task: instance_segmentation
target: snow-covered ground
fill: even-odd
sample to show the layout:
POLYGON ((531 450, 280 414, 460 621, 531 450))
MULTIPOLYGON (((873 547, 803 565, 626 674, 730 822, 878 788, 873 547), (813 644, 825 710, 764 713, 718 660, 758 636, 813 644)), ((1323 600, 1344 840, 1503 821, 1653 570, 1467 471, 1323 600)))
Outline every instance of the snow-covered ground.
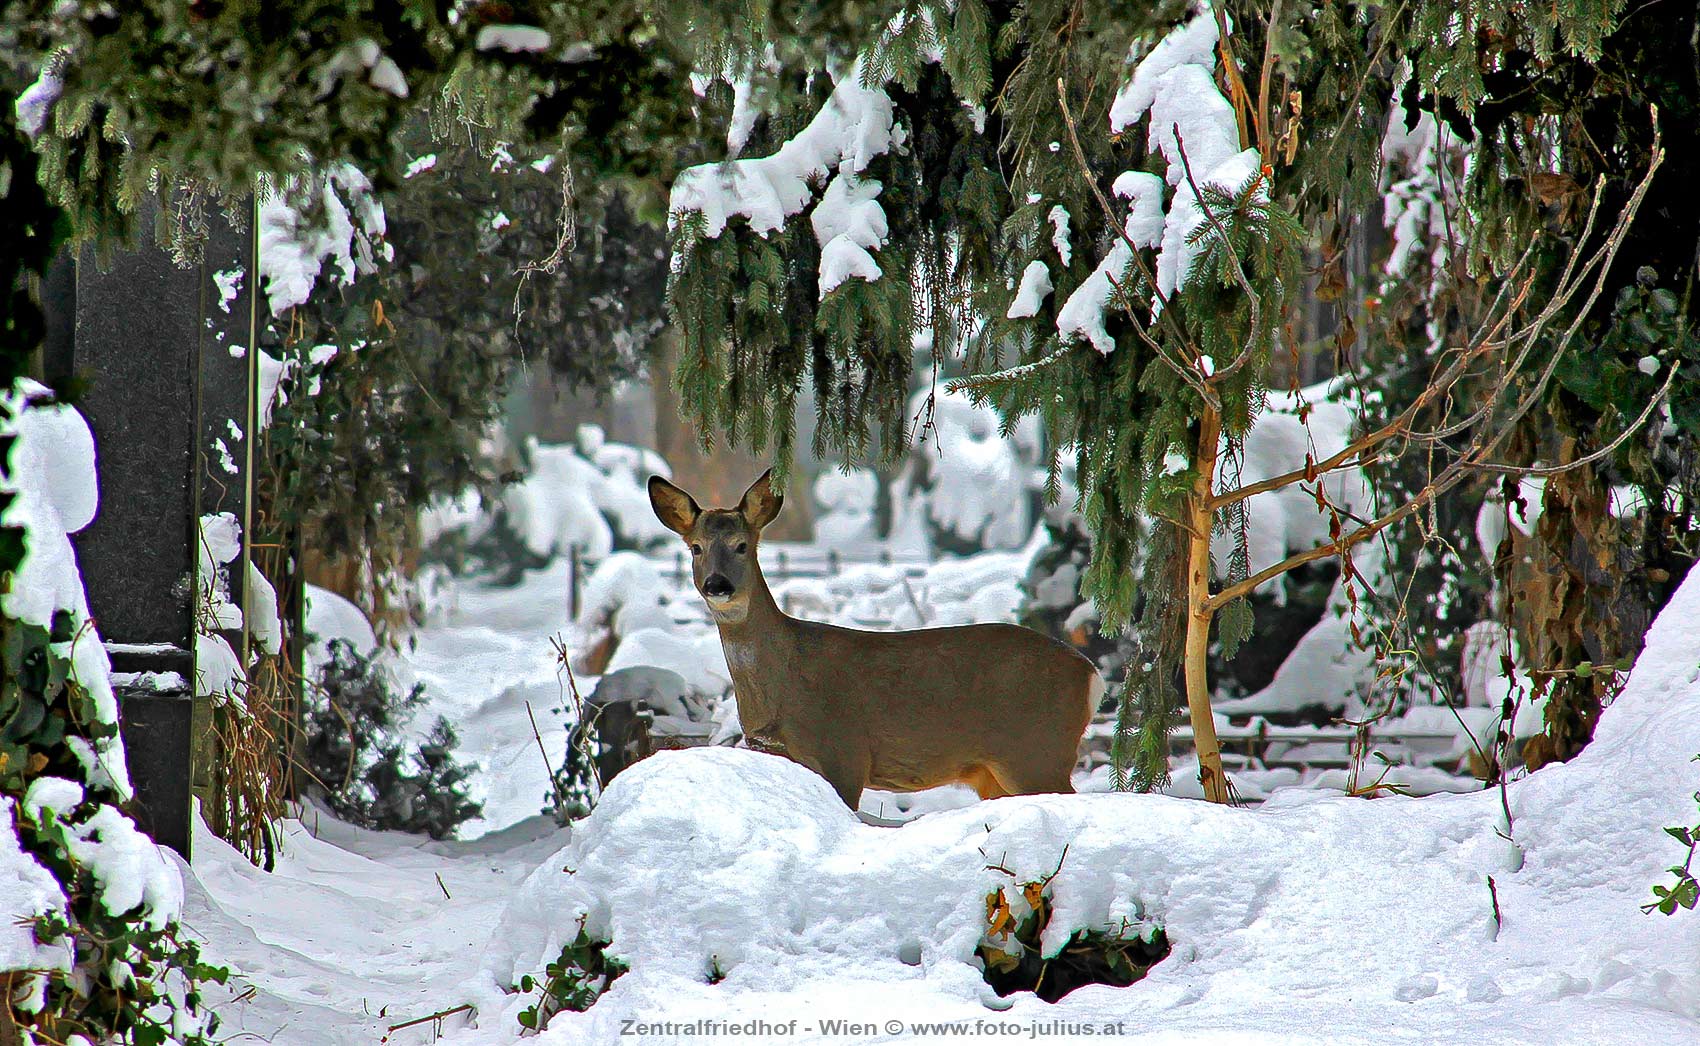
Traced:
MULTIPOLYGON (((311 812, 290 826, 279 870, 260 873, 207 834, 186 877, 186 922, 257 991, 225 1009, 234 1026, 289 1044, 374 1042, 390 1025, 471 1002, 478 1008, 394 1033, 390 1042, 508 1043, 521 1035, 515 1014, 535 999, 501 990, 555 958, 583 917, 632 968, 588 1013, 558 1015, 540 1042, 621 1042, 623 1022, 797 1021, 797 1031, 761 1041, 904 1041, 942 1037, 1083 1040, 1082 1025, 1165 1042, 1700 1042, 1700 915, 1644 916, 1638 907, 1683 853, 1661 828, 1693 821, 1700 740, 1700 577, 1689 581, 1654 626, 1627 688, 1601 720, 1596 742, 1579 757, 1509 786, 1513 843, 1506 840, 1499 792, 1362 800, 1307 788, 1278 791, 1257 809, 1228 809, 1168 796, 1092 794, 1005 799, 930 812, 896 829, 862 825, 815 776, 779 758, 728 748, 659 754, 620 777, 591 818, 567 831, 534 819, 474 842, 444 843, 358 831, 311 812), (992 995, 970 958, 985 926, 987 892, 1051 872, 1054 935, 1143 917, 1165 926, 1175 953, 1131 988, 1086 987, 1055 1004, 992 995), (870 1035, 831 1033, 829 1020, 873 1021, 870 1035), (961 1021, 966 1031, 924 1035, 919 1023, 961 1021)), ((410 664, 429 687, 463 684, 434 698, 436 711, 458 711, 479 746, 535 780, 489 795, 488 824, 534 809, 546 785, 520 694, 542 703, 557 698, 550 633, 568 628, 564 611, 521 613, 526 592, 471 589, 424 632, 410 664)), ((685 1043, 693 1035, 664 1029, 640 1041, 685 1043)))
MULTIPOLYGON (((1662 828, 1692 822, 1700 768, 1700 576, 1689 580, 1657 621, 1631 678, 1582 756, 1494 792, 1350 799, 1324 777, 1241 776, 1257 808, 1222 809, 1180 796, 1105 794, 1102 771, 1076 778, 1082 794, 978 801, 963 788, 901 798, 869 792, 864 810, 909 818, 900 828, 870 827, 844 809, 822 780, 783 759, 724 746, 658 754, 620 776, 590 818, 565 829, 537 815, 566 735, 566 679, 556 640, 577 659, 606 638, 620 639, 610 665, 667 663, 701 690, 723 687, 726 667, 696 598, 662 555, 610 555, 585 581, 578 619, 568 619, 569 567, 561 560, 509 587, 452 580, 406 651, 384 656, 401 684, 424 683, 428 703, 415 722, 453 721, 486 810, 460 843, 362 831, 311 808, 285 824, 277 869, 261 872, 204 829, 182 874, 182 922, 237 978, 216 1003, 228 1035, 296 1045, 449 1042, 477 1046, 518 1041, 518 1015, 536 996, 509 990, 526 974, 538 975, 582 925, 631 968, 589 1012, 558 1014, 539 1041, 574 1043, 673 1042, 725 1037, 729 1023, 766 1022, 772 1042, 1143 1037, 1160 1041, 1328 1042, 1437 1041, 1666 1043, 1700 1041, 1700 915, 1644 916, 1638 908, 1684 854, 1662 828), (974 952, 987 928, 987 894, 1052 874, 1049 948, 1078 931, 1162 925, 1175 951, 1131 988, 1087 987, 1052 1005, 1024 995, 999 1000, 982 981, 974 952)), ((824 566, 822 548, 769 546, 763 561, 805 574, 774 584, 779 601, 805 616, 882 629, 1013 618, 1033 546, 958 559, 824 566)), ((320 594, 309 627, 372 648, 371 629, 351 606, 320 594)), ((1509 693, 1489 635, 1477 645, 1471 687, 1490 697, 1509 693)), ((0 884, 41 893, 27 863, 0 851, 0 884)))

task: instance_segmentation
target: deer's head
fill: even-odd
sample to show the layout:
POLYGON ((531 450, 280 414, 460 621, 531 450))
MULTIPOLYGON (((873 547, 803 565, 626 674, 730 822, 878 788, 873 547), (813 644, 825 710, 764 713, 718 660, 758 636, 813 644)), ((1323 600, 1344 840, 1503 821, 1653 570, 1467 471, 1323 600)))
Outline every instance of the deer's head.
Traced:
POLYGON ((690 549, 695 586, 718 621, 741 622, 748 612, 751 587, 759 572, 756 557, 761 532, 779 513, 784 499, 772 491, 770 469, 749 487, 736 508, 702 510, 689 494, 660 476, 652 476, 647 483, 650 500, 657 517, 667 527, 682 536, 690 549))

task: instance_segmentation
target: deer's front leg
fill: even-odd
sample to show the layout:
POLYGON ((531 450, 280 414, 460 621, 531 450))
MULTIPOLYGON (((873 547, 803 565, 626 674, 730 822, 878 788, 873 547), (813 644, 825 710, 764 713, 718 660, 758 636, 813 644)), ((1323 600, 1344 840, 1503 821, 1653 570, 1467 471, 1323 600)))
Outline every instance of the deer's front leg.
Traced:
POLYGON ((787 754, 794 760, 823 777, 839 795, 842 801, 853 811, 857 809, 869 772, 868 761, 859 753, 842 744, 838 746, 799 742, 788 746, 787 754))

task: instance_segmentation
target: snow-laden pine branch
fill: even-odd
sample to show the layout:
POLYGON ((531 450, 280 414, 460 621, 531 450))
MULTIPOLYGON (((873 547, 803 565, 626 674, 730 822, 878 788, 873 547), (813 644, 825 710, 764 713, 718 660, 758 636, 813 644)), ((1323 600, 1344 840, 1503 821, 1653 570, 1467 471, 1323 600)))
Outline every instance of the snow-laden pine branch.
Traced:
POLYGON ((700 214, 702 236, 718 238, 733 218, 743 218, 754 232, 764 237, 782 228, 787 220, 815 204, 810 220, 821 246, 820 293, 822 297, 851 276, 876 281, 882 272, 872 253, 884 244, 888 233, 885 214, 877 199, 882 184, 860 176, 874 159, 888 151, 897 139, 892 100, 883 90, 864 88, 860 60, 837 83, 834 90, 812 121, 771 155, 694 166, 679 174, 670 197, 671 221, 676 224, 689 213, 700 214), (828 181, 817 202, 816 184, 828 181))
POLYGON ((1206 248, 1206 238, 1194 235, 1207 218, 1190 181, 1235 194, 1260 172, 1263 160, 1255 148, 1240 149, 1240 136, 1233 108, 1213 79, 1220 26, 1206 5, 1189 21, 1173 30, 1143 58, 1110 106, 1110 130, 1119 134, 1142 119, 1149 118, 1148 147, 1162 156, 1167 166, 1164 179, 1137 170, 1123 173, 1114 184, 1116 194, 1130 201, 1124 231, 1098 266, 1059 309, 1056 325, 1065 343, 1084 338, 1103 354, 1115 347, 1104 320, 1132 263, 1134 247, 1158 248, 1152 316, 1159 314, 1165 301, 1184 285, 1196 259, 1206 248), (1164 181, 1174 190, 1166 213, 1162 200, 1164 181))

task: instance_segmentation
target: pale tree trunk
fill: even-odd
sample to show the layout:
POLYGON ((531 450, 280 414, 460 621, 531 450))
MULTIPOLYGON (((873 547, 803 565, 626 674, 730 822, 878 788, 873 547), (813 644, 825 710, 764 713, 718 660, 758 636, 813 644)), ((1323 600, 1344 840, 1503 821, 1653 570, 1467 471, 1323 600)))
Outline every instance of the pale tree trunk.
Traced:
MULTIPOLYGON (((656 339, 649 363, 655 408, 656 449, 673 469, 675 482, 689 491, 704 508, 735 506, 748 486, 773 462, 727 446, 723 433, 716 433, 715 449, 704 453, 697 428, 683 416, 677 390, 674 383, 680 338, 670 329, 656 339)), ((813 537, 812 503, 804 476, 793 466, 783 512, 764 533, 769 540, 806 541, 813 537)))
POLYGON ((1188 613, 1184 653, 1184 672, 1186 695, 1199 763, 1199 778, 1207 800, 1224 804, 1231 800, 1211 710, 1207 658, 1210 626, 1214 611, 1209 606, 1211 571, 1211 538, 1214 512, 1211 505, 1220 434, 1220 412, 1206 403, 1202 410, 1197 448, 1194 460, 1195 481, 1186 505, 1188 537, 1187 601, 1188 613))

